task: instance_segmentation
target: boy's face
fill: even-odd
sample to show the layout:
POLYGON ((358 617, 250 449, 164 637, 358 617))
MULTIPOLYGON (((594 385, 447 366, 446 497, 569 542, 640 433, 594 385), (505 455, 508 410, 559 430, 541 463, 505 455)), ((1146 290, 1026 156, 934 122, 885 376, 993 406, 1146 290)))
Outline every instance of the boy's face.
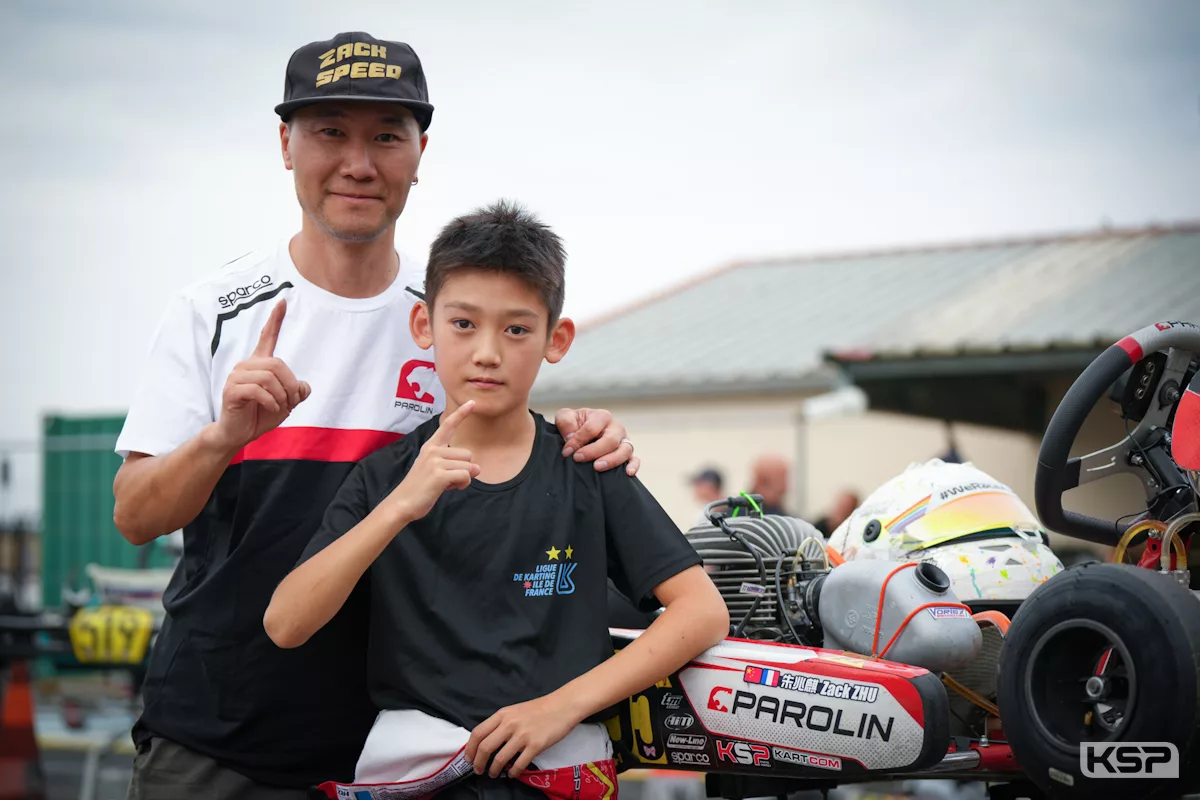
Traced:
POLYGON ((431 310, 423 301, 415 304, 409 321, 413 338, 424 350, 433 346, 436 372, 454 408, 472 399, 476 403, 473 415, 497 416, 528 405, 528 397, 543 359, 554 364, 565 355, 574 337, 574 323, 562 318, 550 330, 547 309, 537 291, 515 276, 487 270, 459 269, 450 274, 442 285, 431 310))

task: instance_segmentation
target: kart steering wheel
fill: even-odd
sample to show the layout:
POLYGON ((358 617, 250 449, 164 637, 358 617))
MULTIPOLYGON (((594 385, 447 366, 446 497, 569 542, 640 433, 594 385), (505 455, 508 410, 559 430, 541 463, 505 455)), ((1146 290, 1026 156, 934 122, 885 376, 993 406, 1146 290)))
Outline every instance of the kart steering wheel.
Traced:
POLYGON ((1062 494, 1068 490, 1121 472, 1133 473, 1142 482, 1150 506, 1166 488, 1160 484, 1163 475, 1173 475, 1188 483, 1164 446, 1171 441, 1166 427, 1172 411, 1186 390, 1200 391, 1200 373, 1188 388, 1183 384, 1191 361, 1200 351, 1200 325, 1179 321, 1153 323, 1109 347, 1087 367, 1068 390, 1052 417, 1040 446, 1035 479, 1035 504, 1042 522, 1050 529, 1070 536, 1114 547, 1132 522, 1109 521, 1062 509, 1062 494), (1121 376, 1145 357, 1166 349, 1167 356, 1158 381, 1148 383, 1153 391, 1144 415, 1135 430, 1116 445, 1079 457, 1069 459, 1069 453, 1087 416, 1121 376))

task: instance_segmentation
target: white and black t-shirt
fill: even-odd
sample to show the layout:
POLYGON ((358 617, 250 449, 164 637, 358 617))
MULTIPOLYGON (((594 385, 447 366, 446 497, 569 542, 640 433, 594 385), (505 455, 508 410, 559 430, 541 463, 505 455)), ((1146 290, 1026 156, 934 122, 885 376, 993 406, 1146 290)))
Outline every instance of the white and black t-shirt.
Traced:
POLYGON ((164 598, 167 617, 152 654, 144 690, 145 710, 134 732, 138 740, 156 734, 214 758, 258 781, 302 788, 326 780, 348 780, 377 710, 367 701, 365 586, 352 597, 340 615, 302 647, 287 651, 274 646, 263 630, 263 615, 275 588, 292 568, 319 525, 328 504, 357 460, 406 434, 444 409, 444 393, 435 375, 432 354, 415 346, 407 322, 423 282, 423 266, 402 257, 399 276, 385 292, 367 299, 348 299, 328 292, 305 280, 293 266, 286 239, 277 248, 238 259, 213 277, 188 287, 166 308, 116 449, 123 457, 132 451, 162 456, 187 441, 218 416, 225 379, 237 363, 251 356, 274 304, 286 297, 288 305, 275 352, 313 392, 282 425, 245 447, 222 476, 203 511, 183 530, 184 554, 164 598))
MULTIPOLYGON (((563 440, 554 424, 534 415, 538 424, 530 456, 520 473, 501 484, 473 480, 467 489, 442 493, 428 514, 400 531, 367 571, 371 595, 369 677, 371 695, 381 710, 413 709, 471 730, 502 707, 547 695, 606 660, 613 652, 608 626, 609 579, 644 612, 661 606, 652 592, 661 582, 702 561, 697 552, 641 482, 620 468, 604 472, 560 456, 563 440)), ((354 527, 403 480, 423 445, 437 429, 437 417, 405 438, 370 455, 354 468, 328 508, 323 523, 301 557, 301 564, 354 527)))

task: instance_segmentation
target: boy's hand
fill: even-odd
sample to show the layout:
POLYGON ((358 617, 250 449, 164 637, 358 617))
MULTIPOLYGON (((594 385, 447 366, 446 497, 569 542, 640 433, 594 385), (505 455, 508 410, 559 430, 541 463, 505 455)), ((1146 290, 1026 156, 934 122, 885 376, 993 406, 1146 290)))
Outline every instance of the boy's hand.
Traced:
POLYGON ((455 428, 473 411, 474 401, 469 401, 440 421, 439 428, 422 447, 420 452, 405 478, 390 494, 388 502, 398 509, 407 521, 421 519, 429 512, 439 497, 449 488, 464 489, 482 469, 472 462, 470 450, 450 447, 455 428))
POLYGON ((502 708, 474 729, 465 748, 467 758, 473 762, 476 774, 482 774, 490 761, 489 777, 497 778, 506 771, 509 778, 517 778, 540 753, 563 739, 581 721, 552 693, 534 700, 502 708))

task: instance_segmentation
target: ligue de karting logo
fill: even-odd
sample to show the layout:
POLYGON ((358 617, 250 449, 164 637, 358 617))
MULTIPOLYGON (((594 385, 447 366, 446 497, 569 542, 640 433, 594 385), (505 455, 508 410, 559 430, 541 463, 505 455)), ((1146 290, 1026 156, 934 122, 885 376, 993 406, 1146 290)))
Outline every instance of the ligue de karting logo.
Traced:
POLYGON ((514 574, 513 581, 522 585, 525 597, 534 597, 573 594, 576 588, 572 576, 577 566, 574 560, 574 548, 569 545, 564 549, 560 549, 553 545, 546 552, 547 563, 537 565, 533 572, 514 574))
POLYGON ((395 407, 401 407, 427 414, 432 412, 430 407, 436 401, 432 390, 437 382, 435 366, 432 362, 417 360, 410 360, 402 367, 396 393, 395 407))

